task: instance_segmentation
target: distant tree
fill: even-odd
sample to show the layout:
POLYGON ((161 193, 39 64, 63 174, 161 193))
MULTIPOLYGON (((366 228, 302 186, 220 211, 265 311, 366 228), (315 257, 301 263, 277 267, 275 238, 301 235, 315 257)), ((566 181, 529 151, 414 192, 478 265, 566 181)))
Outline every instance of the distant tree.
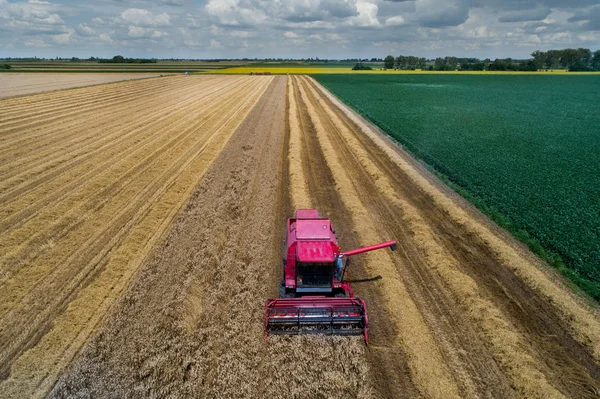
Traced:
POLYGON ((485 67, 484 63, 478 60, 475 62, 468 63, 470 62, 461 63, 460 70, 469 71, 482 71, 486 68, 485 67))
POLYGON ((529 71, 534 72, 538 70, 537 64, 536 64, 534 60, 530 60, 524 63, 523 63, 519 66, 519 70, 522 71, 529 71))
POLYGON ((396 60, 396 64, 398 69, 407 69, 408 67, 408 57, 406 56, 402 56, 401 54, 396 60))
POLYGON ((593 57, 591 63, 592 70, 593 69, 597 71, 600 71, 600 50, 597 50, 597 51, 593 53, 593 57))
POLYGON ((550 69, 560 67, 573 71, 588 71, 595 70, 594 63, 594 59, 595 53, 592 53, 590 49, 584 48, 575 49, 569 48, 568 49, 556 50, 550 50, 546 52, 539 51, 539 50, 532 53, 533 61, 538 69, 543 68, 550 69))
POLYGON ((0 69, 6 70, 10 70, 12 68, 10 64, 0 64, 0 69))
POLYGON ((392 55, 388 55, 384 60, 384 67, 387 69, 393 69, 394 67, 395 60, 393 56, 392 55))
POLYGON ((158 61, 155 59, 148 59, 130 58, 126 58, 120 55, 116 55, 118 56, 115 56, 111 59, 98 59, 96 60, 100 63, 133 63, 137 64, 148 63, 155 63, 158 61))
POLYGON ((455 70, 457 67, 458 59, 455 57, 445 57, 443 58, 439 57, 435 59, 434 64, 434 68, 437 70, 444 71, 455 70))
POLYGON ((536 69, 542 69, 544 66, 546 62, 547 57, 547 53, 536 50, 530 55, 533 57, 533 61, 536 67, 536 69))
POLYGON ((546 67, 547 69, 551 69, 560 65, 559 63, 561 58, 561 51, 559 50, 549 50, 546 54, 546 67))
POLYGON ((456 57, 446 57, 446 63, 448 70, 457 70, 458 60, 456 57))
POLYGON ((507 63, 503 60, 499 59, 495 59, 492 63, 489 64, 488 69, 488 70, 493 71, 505 71, 507 68, 507 63))
POLYGON ((591 62, 593 58, 593 55, 590 49, 583 48, 579 48, 578 50, 577 48, 577 62, 587 67, 591 67, 591 62))
POLYGON ((355 64, 355 66, 351 69, 354 70, 372 70, 372 68, 370 66, 362 64, 362 62, 359 62, 355 64))
POLYGON ((435 59, 434 64, 434 68, 437 70, 445 70, 447 66, 446 61, 444 58, 439 57, 435 59))

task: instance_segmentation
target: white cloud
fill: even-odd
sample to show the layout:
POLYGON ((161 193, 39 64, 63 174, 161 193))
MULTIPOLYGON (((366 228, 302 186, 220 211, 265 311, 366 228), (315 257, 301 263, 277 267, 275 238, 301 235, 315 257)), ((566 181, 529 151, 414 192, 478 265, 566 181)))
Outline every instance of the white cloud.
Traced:
POLYGON ((388 26, 400 26, 405 24, 405 19, 401 16, 396 16, 386 19, 385 25, 388 26))
POLYGON ((284 37, 290 39, 295 39, 300 37, 299 35, 294 32, 290 31, 286 31, 284 34, 284 37))
POLYGON ((229 32, 229 36, 236 38, 246 39, 254 36, 254 34, 252 32, 248 31, 241 31, 235 30, 229 32))
POLYGON ((0 19, 6 20, 9 24, 12 22, 17 24, 20 22, 33 25, 31 27, 53 25, 64 25, 64 22, 60 15, 56 13, 56 7, 48 2, 31 0, 26 3, 21 2, 13 3, 4 2, 3 6, 0 10, 0 19))
POLYGON ((470 29, 465 32, 465 36, 469 38, 477 38, 475 39, 487 38, 491 36, 491 34, 487 26, 479 26, 472 29, 470 29))
POLYGON ((99 35, 98 39, 102 42, 106 44, 113 44, 113 40, 109 34, 107 33, 103 33, 99 35))
POLYGON ((349 17, 349 23, 351 26, 364 27, 378 27, 381 25, 377 19, 378 11, 378 6, 374 3, 368 0, 358 0, 356 6, 358 11, 358 15, 354 17, 349 17))
POLYGON ((217 49, 222 49, 223 47, 223 45, 219 41, 212 39, 210 41, 210 48, 217 49))
POLYGON ((577 37, 580 41, 587 42, 594 42, 599 43, 600 41, 600 32, 588 32, 590 33, 579 34, 577 37))
MULTIPOLYGON (((252 1, 230 0, 209 0, 205 7, 205 10, 211 18, 211 20, 222 25, 231 26, 256 26, 268 20, 267 15, 259 8, 263 6, 260 1, 253 3, 252 1)), ((270 2, 266 2, 268 6, 272 6, 270 2)))
POLYGON ((150 28, 145 28, 137 26, 129 26, 128 32, 128 36, 134 38, 158 38, 163 37, 169 35, 165 32, 164 32, 150 28))
POLYGON ((55 35, 52 38, 53 42, 60 45, 64 45, 69 44, 75 41, 74 36, 74 30, 70 29, 69 32, 63 34, 55 35))
POLYGON ((52 45, 45 42, 42 39, 38 38, 34 38, 27 40, 25 43, 26 46, 31 47, 36 47, 41 48, 48 47, 52 47, 52 45))
POLYGON ((125 23, 140 27, 166 27, 171 25, 171 20, 169 15, 165 13, 158 14, 154 14, 148 10, 144 9, 134 8, 129 8, 121 13, 120 17, 125 23))
POLYGON ((184 44, 187 46, 192 47, 202 47, 203 45, 202 43, 198 41, 188 40, 184 40, 184 44))
POLYGON ((147 36, 147 31, 150 31, 145 28, 136 26, 129 26, 128 35, 129 36, 135 38, 139 38, 147 36))
POLYGON ((95 30, 88 25, 84 23, 82 24, 77 25, 76 31, 79 35, 84 36, 93 36, 96 32, 95 30))

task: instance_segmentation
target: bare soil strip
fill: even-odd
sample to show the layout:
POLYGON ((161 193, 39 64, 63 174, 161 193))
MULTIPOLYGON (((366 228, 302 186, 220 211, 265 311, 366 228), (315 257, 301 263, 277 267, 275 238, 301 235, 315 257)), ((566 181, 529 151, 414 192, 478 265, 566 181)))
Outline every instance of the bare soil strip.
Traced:
POLYGON ((95 85, 126 80, 137 79, 160 76, 160 74, 154 73, 52 73, 4 73, 0 75, 0 98, 5 97, 28 95, 48 91, 66 89, 76 87, 95 85))
MULTIPOLYGON (((3 206, 10 206, 6 216, 15 223, 3 224, 0 290, 0 362, 4 379, 0 384, 0 397, 31 396, 43 395, 53 386, 59 373, 70 361, 125 287, 154 244, 161 239, 175 214, 201 179, 204 173, 267 87, 272 78, 244 78, 235 81, 222 77, 220 86, 227 90, 213 95, 205 77, 180 77, 186 81, 161 95, 165 101, 154 105, 154 113, 140 120, 136 113, 124 117, 136 120, 126 129, 112 120, 112 113, 102 111, 76 116, 83 119, 103 119, 102 130, 95 134, 114 136, 113 126, 121 136, 138 136, 135 141, 124 143, 112 136, 101 150, 88 154, 83 144, 77 158, 88 158, 87 162, 73 163, 56 174, 42 174, 37 184, 6 198, 3 206), (163 107, 176 102, 166 97, 185 99, 182 107, 163 107), (12 211, 26 218, 10 219, 12 211), (104 169, 88 173, 100 164, 104 169), (121 151, 122 144, 128 144, 126 152, 121 151)), ((146 106, 145 98, 154 95, 151 84, 145 95, 131 94, 146 106)), ((33 151, 46 149, 34 146, 33 151)))

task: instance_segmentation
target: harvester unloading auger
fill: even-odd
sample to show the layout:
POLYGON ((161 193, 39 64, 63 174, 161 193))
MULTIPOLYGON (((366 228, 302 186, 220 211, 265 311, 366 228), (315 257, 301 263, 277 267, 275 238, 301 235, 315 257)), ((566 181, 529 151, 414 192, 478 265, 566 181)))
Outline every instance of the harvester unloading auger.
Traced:
POLYGON ((267 300, 265 307, 265 338, 270 334, 308 334, 315 333, 341 335, 364 335, 365 342, 368 343, 368 318, 366 305, 363 299, 355 298, 349 282, 343 280, 350 256, 387 247, 396 250, 396 240, 347 251, 341 251, 331 221, 327 218, 320 218, 317 210, 311 209, 296 210, 295 218, 290 218, 287 223, 286 256, 283 261, 283 279, 280 285, 280 297, 267 300))

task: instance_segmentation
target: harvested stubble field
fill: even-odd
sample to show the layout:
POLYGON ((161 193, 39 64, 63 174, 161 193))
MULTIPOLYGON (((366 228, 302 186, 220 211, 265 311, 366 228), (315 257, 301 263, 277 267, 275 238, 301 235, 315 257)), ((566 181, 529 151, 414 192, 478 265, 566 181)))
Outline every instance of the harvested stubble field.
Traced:
POLYGON ((161 75, 154 73, 58 73, 2 73, 0 76, 0 98, 12 97, 65 89, 129 80, 156 77, 161 75))
POLYGON ((423 168, 308 77, 241 77, 193 76, 120 83, 114 91, 96 87, 2 101, 0 125, 0 203, 2 207, 0 285, 0 397, 28 396, 43 397, 428 397, 594 397, 600 389, 600 316, 584 300, 572 293, 552 271, 441 184, 423 168), (380 280, 355 284, 355 291, 368 302, 371 327, 369 348, 358 338, 322 337, 270 337, 266 343, 262 336, 264 299, 277 294, 286 217, 299 207, 315 207, 334 220, 344 249, 390 238, 399 240, 399 251, 364 254, 353 263, 351 279, 381 276, 380 280))

